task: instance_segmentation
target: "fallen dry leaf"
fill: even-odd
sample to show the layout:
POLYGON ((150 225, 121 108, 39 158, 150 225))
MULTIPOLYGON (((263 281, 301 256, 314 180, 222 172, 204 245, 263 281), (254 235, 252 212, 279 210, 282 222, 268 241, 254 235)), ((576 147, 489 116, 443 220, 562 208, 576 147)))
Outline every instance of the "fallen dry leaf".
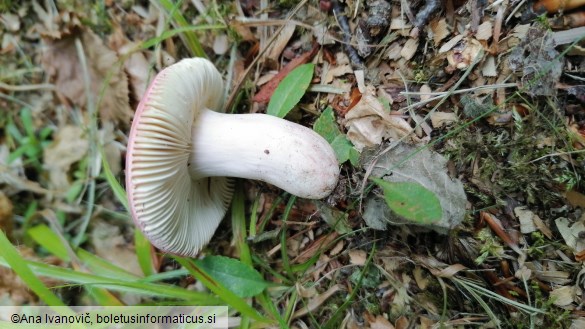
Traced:
POLYGON ((380 315, 379 315, 374 319, 375 320, 370 322, 370 328, 373 329, 395 329, 395 327, 384 317, 380 315))
POLYGON ((263 104, 268 103, 274 91, 280 82, 293 70, 297 67, 308 62, 311 58, 315 56, 319 48, 315 45, 312 50, 301 55, 292 60, 273 77, 269 82, 262 86, 259 92, 253 97, 253 101, 259 103, 263 104))
POLYGON ((550 292, 550 297, 553 302, 557 306, 562 307, 566 307, 570 305, 575 301, 581 299, 577 297, 577 293, 580 289, 574 286, 563 286, 558 288, 554 289, 550 292))
POLYGON ((408 61, 409 60, 414 56, 418 48, 419 39, 417 38, 411 38, 407 40, 407 41, 404 45, 400 53, 400 54, 404 59, 408 61))
POLYGON ((95 249, 95 253, 99 256, 135 275, 142 276, 142 271, 139 265, 133 245, 127 241, 122 235, 118 226, 112 225, 102 220, 93 220, 93 226, 90 237, 90 240, 95 249))
POLYGON ((565 193, 565 196, 570 205, 574 207, 580 207, 584 209, 585 209, 585 195, 579 192, 574 190, 570 190, 565 193))
POLYGON ((114 120, 118 122, 129 122, 132 112, 129 105, 127 77, 119 64, 117 54, 105 46, 101 39, 90 30, 80 29, 70 35, 64 36, 60 39, 43 38, 44 47, 41 62, 49 77, 54 81, 58 92, 65 96, 75 104, 82 107, 87 106, 87 101, 84 83, 84 74, 75 44, 76 39, 80 40, 85 54, 89 76, 91 93, 100 99, 93 99, 98 108, 102 121, 114 120))
POLYGON ((435 111, 431 113, 430 117, 433 128, 439 128, 450 125, 458 121, 457 115, 455 113, 451 112, 441 112, 435 111))
POLYGON ((349 64, 344 64, 342 65, 338 65, 328 70, 323 81, 321 82, 324 84, 328 84, 332 82, 334 78, 342 76, 348 74, 353 73, 353 70, 349 64))
POLYGON ((348 254, 350 258, 350 263, 356 265, 362 266, 365 265, 367 258, 367 254, 365 251, 361 250, 354 250, 349 250, 348 254))
POLYGON ((517 207, 515 208, 514 209, 514 213, 518 219, 520 224, 520 230, 523 234, 527 234, 533 232, 537 229, 533 220, 534 214, 533 212, 529 210, 524 207, 517 207))
POLYGON ((340 284, 335 285, 331 286, 328 290, 321 294, 314 297, 309 300, 308 304, 307 304, 299 303, 299 305, 302 305, 302 308, 297 311, 293 314, 292 318, 297 318, 305 315, 309 313, 314 311, 336 292, 344 290, 340 284))
POLYGON ((265 58, 274 62, 273 64, 276 64, 278 59, 281 55, 286 46, 289 42, 293 35, 296 29, 296 25, 292 22, 287 22, 282 28, 282 29, 274 41, 269 47, 270 47, 266 52, 265 58))
POLYGON ((414 130, 404 119, 399 116, 391 115, 384 107, 376 96, 375 91, 371 86, 368 86, 366 91, 358 102, 345 116, 346 121, 344 126, 348 127, 347 137, 360 152, 365 147, 370 147, 381 144, 383 138, 394 139, 399 139, 410 134, 414 130))
POLYGON ((483 48, 480 42, 473 38, 469 38, 462 40, 456 45, 451 49, 447 55, 447 59, 450 66, 458 69, 463 70, 467 69, 471 63, 475 60, 482 50, 483 48))
POLYGON ((64 191, 68 189, 70 185, 69 178, 69 170, 71 165, 79 161, 84 158, 90 145, 85 136, 84 130, 80 127, 76 126, 66 126, 58 129, 53 141, 44 151, 43 156, 45 168, 49 171, 50 179, 53 188, 60 191, 64 191))
POLYGON ((450 33, 450 29, 446 19, 444 18, 438 20, 436 19, 431 21, 430 23, 430 27, 433 34, 433 41, 436 47, 444 38, 446 38, 450 33))
MULTIPOLYGON (((381 226, 387 223, 417 225, 432 229, 444 234, 461 223, 465 216, 467 200, 463 185, 460 180, 451 178, 446 169, 447 159, 441 155, 426 148, 419 149, 405 143, 400 143, 394 147, 384 151, 380 155, 378 150, 368 150, 362 153, 360 164, 365 168, 371 168, 371 176, 383 179, 392 182, 407 182, 419 184, 433 193, 439 200, 442 210, 442 216, 439 221, 432 223, 420 223, 412 221, 407 221, 394 214, 387 206, 384 199, 374 194, 366 198, 363 218, 369 217, 368 222, 376 220, 382 222, 377 226, 381 226)), ((381 150, 386 149, 382 145, 381 150)))
POLYGON ((585 225, 582 220, 572 223, 566 218, 561 217, 555 220, 556 225, 567 246, 573 249, 573 253, 577 254, 585 250, 585 242, 580 236, 585 233, 585 225))

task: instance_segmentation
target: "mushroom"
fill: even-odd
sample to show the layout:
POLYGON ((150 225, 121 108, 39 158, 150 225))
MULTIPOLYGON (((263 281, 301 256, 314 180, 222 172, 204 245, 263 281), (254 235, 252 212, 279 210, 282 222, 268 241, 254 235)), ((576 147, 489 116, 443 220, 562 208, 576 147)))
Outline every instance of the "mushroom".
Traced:
POLYGON ((136 224, 155 246, 165 252, 194 257, 210 239, 224 216, 231 201, 233 184, 229 176, 264 181, 302 198, 318 199, 328 196, 338 182, 339 165, 332 147, 320 135, 305 127, 267 114, 220 114, 223 82, 220 74, 211 62, 200 57, 183 60, 164 69, 155 77, 137 108, 129 136, 126 161, 126 186, 131 214, 136 224))

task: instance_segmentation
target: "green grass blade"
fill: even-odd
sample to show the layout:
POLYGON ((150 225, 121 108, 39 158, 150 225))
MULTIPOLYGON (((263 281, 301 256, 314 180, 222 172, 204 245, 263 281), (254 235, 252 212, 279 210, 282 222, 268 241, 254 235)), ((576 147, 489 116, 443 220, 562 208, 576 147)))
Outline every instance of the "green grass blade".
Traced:
POLYGON ((7 238, 3 230, 0 234, 0 254, 6 262, 26 284, 42 301, 51 306, 66 306, 54 293, 45 286, 29 267, 26 260, 22 258, 17 250, 7 238))
POLYGON ((200 25, 196 26, 190 26, 182 27, 165 31, 160 35, 144 41, 140 43, 137 50, 143 49, 147 49, 156 45, 167 39, 173 37, 182 33, 196 31, 225 29, 225 26, 219 25, 200 25))
MULTIPOLYGON (((219 305, 223 302, 218 298, 209 294, 191 291, 170 285, 138 281, 130 281, 117 278, 107 277, 75 271, 71 269, 54 266, 38 262, 28 261, 21 258, 20 263, 29 267, 32 272, 38 276, 45 276, 78 285, 89 285, 108 289, 108 290, 126 293, 133 293, 148 296, 190 301, 195 305, 219 305)), ((0 265, 10 268, 12 267, 5 258, 0 257, 0 265)), ((4 247, 0 240, 0 248, 4 247)))
POLYGON ((126 192, 112 172, 106 157, 105 153, 101 144, 99 146, 99 151, 101 156, 102 164, 102 170, 105 176, 106 180, 114 193, 119 202, 125 207, 125 208, 129 213, 129 209, 126 192))
POLYGON ((231 218, 232 222, 233 238, 236 243, 239 253, 240 260, 247 265, 253 267, 252 258, 249 247, 247 243, 246 222, 244 196, 241 185, 237 183, 234 193, 231 209, 231 218))
MULTIPOLYGON (((179 8, 182 2, 183 1, 179 1, 175 4, 170 0, 160 0, 159 2, 169 15, 174 23, 177 27, 182 28, 190 26, 188 22, 182 14, 179 8)), ((199 41, 197 36, 191 31, 187 31, 182 34, 182 38, 184 41, 186 46, 190 52, 192 56, 199 57, 207 58, 207 57, 199 41)))
POLYGON ((27 233, 33 240, 52 254, 62 260, 68 262, 71 260, 66 247, 55 233, 46 225, 42 224, 32 227, 27 230, 27 233))
POLYGON ((146 237, 138 228, 135 228, 135 233, 134 237, 136 256, 137 256, 139 265, 145 277, 146 276, 150 276, 156 273, 155 272, 154 265, 152 261, 152 255, 151 253, 152 249, 150 241, 146 237))

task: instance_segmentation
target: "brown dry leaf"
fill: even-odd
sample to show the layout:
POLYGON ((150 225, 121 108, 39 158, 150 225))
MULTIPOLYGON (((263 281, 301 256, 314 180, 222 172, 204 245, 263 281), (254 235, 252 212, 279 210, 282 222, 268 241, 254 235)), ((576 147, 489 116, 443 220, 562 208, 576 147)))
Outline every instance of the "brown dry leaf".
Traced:
POLYGON ((466 269, 468 268, 461 264, 454 264, 446 267, 441 270, 431 269, 430 270, 432 274, 438 277, 445 278, 450 278, 454 277, 457 273, 466 269))
POLYGON ((534 214, 533 212, 529 210, 524 207, 517 207, 515 208, 514 209, 514 213, 518 219, 520 224, 520 230, 523 234, 527 234, 536 231, 536 227, 533 220, 534 214))
POLYGON ((411 38, 407 40, 399 54, 407 61, 411 59, 416 53, 418 46, 419 42, 419 38, 411 38))
POLYGON ((329 254, 332 256, 334 256, 338 254, 343 250, 344 246, 344 241, 342 240, 340 240, 330 252, 329 254))
POLYGON ((558 288, 554 289, 550 292, 550 297, 555 305, 561 307, 566 307, 570 305, 575 301, 580 300, 577 296, 578 292, 580 295, 580 289, 575 286, 563 286, 558 288))
POLYGON ((430 27, 433 34, 433 41, 436 47, 437 46, 438 46, 440 42, 450 34, 450 29, 446 19, 444 18, 443 18, 439 20, 435 19, 430 22, 430 27))
POLYGON ((450 125, 458 121, 457 115, 455 113, 451 112, 439 112, 435 111, 430 114, 431 122, 433 128, 439 128, 450 125))
POLYGON ((58 130, 53 141, 48 147, 44 149, 43 156, 45 168, 49 171, 50 179, 53 188, 57 190, 64 191, 69 188, 69 170, 71 165, 79 161, 84 158, 90 145, 85 136, 84 130, 80 127, 76 126, 65 126, 58 130))
POLYGON ((12 216, 13 206, 11 200, 3 193, 5 192, 0 191, 0 230, 4 231, 6 235, 10 238, 12 232, 13 224, 13 220, 12 216))
MULTIPOLYGON (((124 68, 129 78, 129 83, 134 99, 138 101, 142 99, 147 89, 150 80, 154 75, 152 68, 144 54, 141 52, 134 52, 128 56, 124 63, 124 68)), ((128 55, 131 50, 137 45, 133 43, 128 43, 117 50, 119 55, 128 55)))
MULTIPOLYGON (((322 294, 311 298, 306 306, 295 312, 292 317, 294 319, 305 315, 309 313, 314 311, 321 305, 330 297, 337 292, 343 290, 343 288, 340 284, 336 284, 330 288, 322 294)), ((306 304, 301 304, 304 305, 306 304)))
POLYGON ((438 51, 438 53, 442 53, 446 52, 450 50, 464 38, 464 35, 460 34, 455 36, 444 44, 440 48, 438 51))
POLYGON ((416 266, 414 270, 413 271, 413 275, 419 289, 424 290, 426 289, 430 282, 430 280, 425 274, 420 266, 416 266))
POLYGON ((268 103, 274 91, 278 85, 282 80, 286 76, 293 70, 297 67, 308 62, 317 52, 319 48, 315 45, 312 50, 305 53, 297 57, 292 60, 279 71, 269 82, 262 86, 258 93, 253 97, 253 101, 259 103, 263 104, 268 103))
POLYGON ((265 58, 277 62, 284 49, 289 42, 294 33, 297 25, 292 22, 287 22, 282 29, 266 53, 265 58))
POLYGON ((491 55, 488 55, 482 67, 482 75, 486 77, 496 77, 497 75, 497 69, 495 59, 495 57, 491 55))
POLYGON ((361 250, 349 250, 348 254, 350 258, 350 263, 354 265, 362 266, 365 265, 367 258, 367 254, 365 251, 361 250))
POLYGON ((109 224, 102 220, 93 220, 93 227, 91 233, 90 240, 95 249, 95 254, 120 267, 129 272, 139 276, 143 275, 142 271, 139 265, 133 245, 127 242, 125 238, 122 235, 119 227, 109 224))
POLYGON ((327 71, 323 81, 322 82, 323 84, 327 84, 331 83, 334 79, 334 78, 349 74, 354 72, 350 65, 348 64, 344 64, 342 65, 338 65, 332 68, 327 71))
MULTIPOLYGON (((323 235, 313 242, 298 255, 292 262, 295 263, 302 263, 308 260, 312 257, 318 252, 324 252, 333 246, 331 244, 339 235, 336 231, 331 233, 323 235)), ((292 239, 288 239, 287 243, 291 242, 292 239)))
POLYGON ((580 207, 584 209, 585 209, 585 195, 579 192, 574 190, 570 190, 565 193, 565 196, 570 205, 574 207, 580 207))
MULTIPOLYGON (((15 305, 36 305, 38 298, 29 288, 27 284, 21 280, 19 276, 11 269, 0 266, 0 306, 15 305)), ((52 265, 62 265, 60 261, 54 256, 50 256, 42 259, 37 256, 35 252, 27 247, 21 246, 17 246, 18 251, 23 258, 30 260, 52 265)), ((61 283, 53 279, 43 277, 39 277, 42 282, 48 287, 56 286, 61 283)))
POLYGON ((475 37, 478 40, 487 40, 491 38, 492 37, 493 25, 490 20, 486 20, 485 22, 479 25, 475 37))
POLYGON ((381 315, 378 315, 375 319, 374 321, 370 322, 370 328, 373 329, 395 329, 395 328, 386 318, 381 315))
POLYGON ((562 57, 555 48, 555 42, 550 31, 538 24, 529 28, 525 38, 511 52, 508 58, 510 70, 517 71, 521 78, 522 84, 527 87, 526 92, 532 96, 540 95, 545 96, 555 96, 557 92, 556 86, 561 76, 563 69, 562 57))
POLYGON ((348 129, 347 137, 360 152, 365 147, 370 147, 381 144, 383 138, 394 139, 399 139, 410 134, 414 129, 401 117, 392 115, 387 111, 377 97, 373 87, 368 86, 366 91, 362 96, 360 100, 345 116, 346 121, 345 125, 348 129))
POLYGON ((129 104, 127 77, 118 62, 118 58, 115 52, 105 46, 101 39, 90 30, 79 30, 60 39, 44 38, 44 49, 41 61, 44 68, 54 82, 58 92, 64 95, 75 104, 82 107, 87 105, 86 92, 84 86, 84 77, 83 72, 74 41, 79 38, 83 46, 88 67, 91 92, 97 98, 93 101, 100 104, 98 110, 103 121, 114 120, 118 122, 129 122, 132 114, 129 104), (106 81, 107 83, 102 96, 102 89, 106 81))
POLYGON ((409 321, 405 316, 401 316, 396 320, 395 325, 396 329, 407 329, 409 326, 409 321))
POLYGON ((572 223, 566 218, 561 217, 556 219, 555 223, 560 233, 564 240, 566 245, 573 249, 573 253, 577 254, 585 250, 585 240, 579 237, 585 232, 585 225, 582 220, 572 223))
POLYGON ((476 58, 479 55, 483 48, 480 42, 473 38, 470 38, 462 40, 456 45, 451 49, 447 55, 447 59, 450 65, 455 68, 462 70, 465 70, 476 58))
POLYGON ((315 286, 308 287, 304 287, 303 285, 297 283, 295 286, 297 290, 297 291, 302 298, 311 298, 317 295, 317 290, 315 286))

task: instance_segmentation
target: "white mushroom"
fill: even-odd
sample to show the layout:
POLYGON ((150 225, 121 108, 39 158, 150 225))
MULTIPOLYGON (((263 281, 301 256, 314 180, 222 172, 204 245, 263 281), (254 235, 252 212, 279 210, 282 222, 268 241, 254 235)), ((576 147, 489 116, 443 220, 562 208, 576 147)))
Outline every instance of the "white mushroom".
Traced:
POLYGON ((163 70, 157 75, 137 108, 129 139, 126 162, 126 187, 132 216, 135 222, 155 246, 166 252, 194 257, 210 239, 224 216, 232 197, 232 182, 226 177, 237 177, 264 181, 300 197, 315 199, 326 197, 337 184, 339 165, 333 150, 323 138, 308 128, 282 119, 263 114, 224 114, 216 112, 220 107, 223 84, 221 76, 210 61, 199 58, 183 60, 163 70))

